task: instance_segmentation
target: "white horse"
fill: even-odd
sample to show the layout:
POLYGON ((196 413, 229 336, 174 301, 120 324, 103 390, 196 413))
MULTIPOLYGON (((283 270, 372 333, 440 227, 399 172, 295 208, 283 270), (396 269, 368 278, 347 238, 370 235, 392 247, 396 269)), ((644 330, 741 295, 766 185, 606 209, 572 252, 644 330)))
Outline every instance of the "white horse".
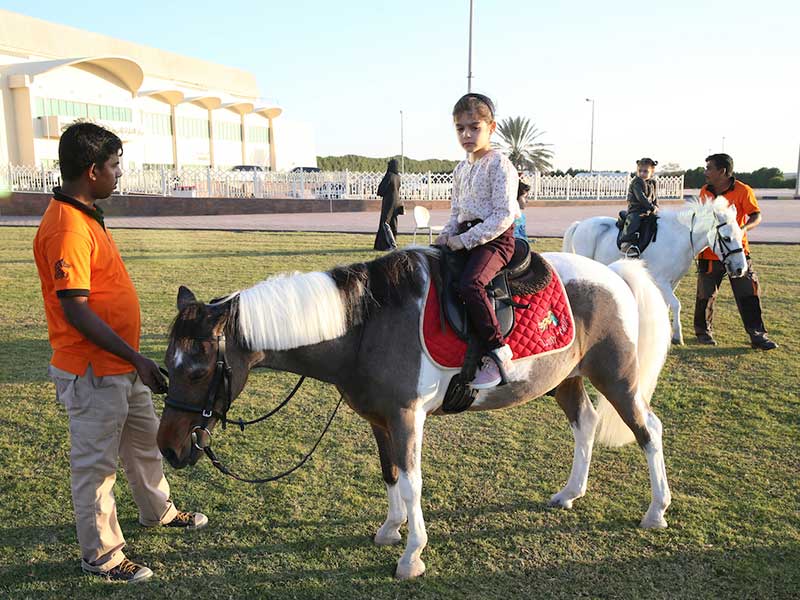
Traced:
MULTIPOLYGON (((742 245, 743 233, 736 220, 736 209, 723 197, 718 197, 712 202, 691 201, 683 208, 676 210, 663 209, 659 211, 658 229, 656 238, 644 251, 641 256, 672 312, 672 343, 683 344, 683 337, 680 319, 681 304, 674 292, 680 280, 689 269, 696 255, 708 247, 723 261, 728 275, 732 277, 741 277, 746 271, 746 261, 742 245)), ((620 259, 621 254, 616 244, 617 235, 616 218, 600 216, 574 222, 564 233, 562 251, 579 254, 608 265, 620 259)))

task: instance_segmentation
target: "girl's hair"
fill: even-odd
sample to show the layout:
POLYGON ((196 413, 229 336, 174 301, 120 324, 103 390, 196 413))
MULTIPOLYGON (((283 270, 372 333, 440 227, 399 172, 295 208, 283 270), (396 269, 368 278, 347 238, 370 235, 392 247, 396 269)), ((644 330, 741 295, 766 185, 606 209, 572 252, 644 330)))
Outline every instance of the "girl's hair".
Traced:
POLYGON ((645 157, 636 161, 637 166, 652 166, 654 169, 658 164, 658 162, 649 157, 645 157))
POLYGON ((459 115, 465 112, 473 112, 477 113, 479 117, 491 123, 494 121, 495 109, 493 102, 489 97, 478 93, 467 93, 458 100, 453 109, 453 117, 455 118, 459 115))

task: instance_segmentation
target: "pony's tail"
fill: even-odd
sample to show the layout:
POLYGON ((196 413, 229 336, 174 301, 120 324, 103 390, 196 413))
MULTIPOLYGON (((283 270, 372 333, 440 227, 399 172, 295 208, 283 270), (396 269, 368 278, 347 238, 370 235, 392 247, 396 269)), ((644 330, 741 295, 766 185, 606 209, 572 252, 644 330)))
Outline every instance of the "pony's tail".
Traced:
MULTIPOLYGON (((667 307, 659 290, 650 276, 641 260, 618 260, 609 266, 624 280, 631 290, 636 300, 638 312, 638 328, 637 355, 639 368, 638 391, 643 401, 649 405, 657 383, 658 377, 670 348, 671 332, 667 307)), ((633 433, 606 398, 599 394, 597 406, 599 424, 596 439, 601 444, 614 447, 624 445, 635 440, 633 433)))
POLYGON ((565 232, 563 236, 562 247, 562 251, 566 253, 576 253, 573 241, 575 232, 581 221, 574 221, 568 228, 565 232))

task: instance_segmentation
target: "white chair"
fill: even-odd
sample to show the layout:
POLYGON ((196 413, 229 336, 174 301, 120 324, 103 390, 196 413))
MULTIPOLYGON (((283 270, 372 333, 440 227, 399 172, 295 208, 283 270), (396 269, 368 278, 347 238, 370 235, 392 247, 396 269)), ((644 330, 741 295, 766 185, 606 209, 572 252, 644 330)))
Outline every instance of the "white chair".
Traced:
POLYGON ((434 226, 430 225, 430 214, 427 208, 418 205, 414 207, 413 215, 414 213, 415 228, 413 234, 413 242, 415 245, 417 231, 428 231, 429 235, 429 244, 433 244, 433 233, 440 234, 443 230, 443 226, 434 226))

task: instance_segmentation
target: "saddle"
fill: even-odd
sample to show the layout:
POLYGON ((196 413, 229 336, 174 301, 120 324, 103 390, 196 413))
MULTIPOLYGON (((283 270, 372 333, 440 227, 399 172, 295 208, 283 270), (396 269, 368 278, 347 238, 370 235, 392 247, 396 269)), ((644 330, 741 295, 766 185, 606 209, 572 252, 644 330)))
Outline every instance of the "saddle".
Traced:
MULTIPOLYGON (((477 391, 469 387, 485 350, 480 342, 473 334, 465 305, 458 292, 458 283, 468 257, 467 251, 452 251, 442 246, 439 275, 441 284, 436 286, 439 293, 440 321, 443 330, 447 322, 459 338, 467 343, 466 355, 460 372, 453 376, 446 392, 442 410, 446 413, 455 413, 468 409, 477 395, 477 391)), ((552 277, 549 267, 539 254, 531 251, 529 243, 525 239, 515 238, 515 250, 510 263, 485 287, 491 299, 502 334, 507 338, 515 326, 514 308, 528 308, 529 305, 516 303, 512 296, 524 296, 537 293, 549 285, 552 277)), ((500 385, 506 384, 505 379, 500 385)))
POLYGON ((657 222, 659 217, 656 213, 645 216, 632 215, 632 219, 628 222, 628 210, 621 210, 616 223, 618 230, 616 243, 619 250, 628 258, 639 258, 650 243, 656 241, 658 226, 657 222))

